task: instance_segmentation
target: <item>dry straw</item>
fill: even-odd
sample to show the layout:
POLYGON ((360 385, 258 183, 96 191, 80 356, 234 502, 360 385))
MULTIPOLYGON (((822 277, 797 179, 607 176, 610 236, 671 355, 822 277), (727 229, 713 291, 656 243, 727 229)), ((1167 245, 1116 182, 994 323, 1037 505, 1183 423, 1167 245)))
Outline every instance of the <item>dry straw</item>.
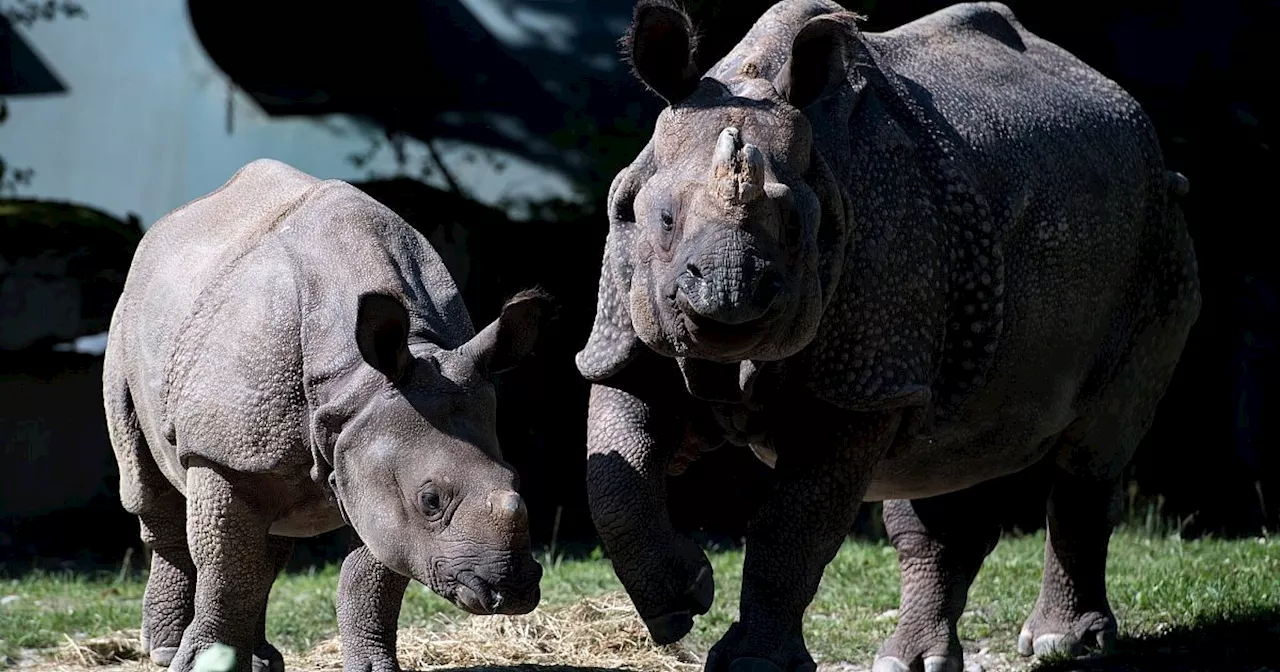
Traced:
MULTIPOLYGON (((506 667, 528 665, 634 670, 638 672, 697 672, 702 668, 697 657, 679 644, 660 648, 652 643, 630 600, 621 592, 589 599, 558 609, 537 609, 528 615, 472 617, 455 621, 441 618, 434 628, 408 628, 399 633, 399 659, 403 668, 415 670, 467 667, 506 667)), ((340 648, 336 640, 328 640, 298 660, 297 669, 324 669, 327 664, 341 664, 340 648)))
MULTIPOLYGON (((638 672, 697 672, 702 668, 698 658, 680 644, 660 648, 653 643, 625 593, 614 593, 586 599, 566 607, 535 610, 528 615, 471 617, 455 620, 442 617, 428 627, 410 627, 399 631, 399 659, 403 670, 428 670, 442 668, 505 668, 529 666, 622 669, 638 672)), ((40 670, 63 669, 72 670, 114 668, 118 670, 158 670, 143 658, 135 631, 107 637, 64 642, 45 663, 34 666, 40 670)), ((340 670, 342 659, 340 644, 334 637, 302 655, 286 655, 286 668, 300 672, 340 670)))

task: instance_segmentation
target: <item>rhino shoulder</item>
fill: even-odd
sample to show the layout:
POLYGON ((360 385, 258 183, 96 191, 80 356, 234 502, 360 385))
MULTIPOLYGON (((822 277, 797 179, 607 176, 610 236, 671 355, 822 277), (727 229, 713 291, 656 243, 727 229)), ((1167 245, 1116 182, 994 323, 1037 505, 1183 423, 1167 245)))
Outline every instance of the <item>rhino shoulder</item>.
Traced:
POLYGON ((312 453, 304 438, 309 409, 302 385, 302 355, 297 283, 290 257, 281 246, 268 239, 249 252, 215 286, 204 292, 182 327, 165 374, 166 439, 176 447, 178 461, 185 467, 196 457, 241 473, 264 473, 311 465, 312 453))

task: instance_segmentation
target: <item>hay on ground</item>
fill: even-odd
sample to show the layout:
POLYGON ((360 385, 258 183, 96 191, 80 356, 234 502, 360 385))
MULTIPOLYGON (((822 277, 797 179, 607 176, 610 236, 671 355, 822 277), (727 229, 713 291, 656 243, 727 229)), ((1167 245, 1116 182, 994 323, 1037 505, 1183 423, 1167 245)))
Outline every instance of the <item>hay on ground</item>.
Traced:
POLYGON ((133 630, 119 632, 106 636, 76 640, 64 635, 64 641, 48 656, 51 662, 83 668, 103 667, 147 659, 142 650, 139 631, 133 630))
MULTIPOLYGON (((627 595, 620 592, 582 600, 566 607, 536 610, 520 616, 475 616, 458 619, 442 617, 427 627, 416 626, 399 630, 398 654, 401 667, 406 670, 425 670, 441 668, 511 667, 528 665, 623 669, 638 672, 700 672, 699 658, 680 644, 661 647, 653 643, 627 595)), ((105 637, 65 642, 44 661, 56 665, 51 668, 38 664, 29 669, 111 669, 155 669, 142 653, 137 630, 105 637)), ((301 655, 286 654, 286 667, 291 670, 341 670, 342 658, 340 643, 334 636, 301 655)))
MULTIPOLYGON (((399 634, 399 659, 403 669, 420 670, 447 667, 507 667, 521 665, 563 666, 624 669, 640 672, 696 672, 702 668, 698 658, 680 644, 661 647, 652 642, 632 603, 623 592, 588 599, 557 609, 536 609, 529 614, 518 616, 481 616, 455 620, 442 618, 434 628, 403 628, 399 634)), ((323 643, 301 658, 302 667, 340 664, 341 652, 339 642, 334 638, 323 643)))

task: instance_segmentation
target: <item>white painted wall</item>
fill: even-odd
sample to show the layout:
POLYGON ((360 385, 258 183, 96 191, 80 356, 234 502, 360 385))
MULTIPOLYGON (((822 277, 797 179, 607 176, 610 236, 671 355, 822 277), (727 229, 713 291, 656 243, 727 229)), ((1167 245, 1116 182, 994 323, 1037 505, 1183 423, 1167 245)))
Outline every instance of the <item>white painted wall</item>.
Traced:
MULTIPOLYGON (((321 118, 269 119, 244 93, 234 90, 232 133, 227 132, 228 83, 198 42, 183 2, 176 0, 85 0, 88 18, 60 19, 16 29, 70 90, 65 94, 9 98, 10 119, 0 127, 0 152, 11 166, 35 169, 32 185, 20 192, 21 196, 74 201, 118 215, 137 212, 146 227, 167 212, 220 186, 243 164, 260 157, 277 158, 317 177, 357 180, 394 175, 398 171, 390 152, 384 150, 370 165, 357 170, 345 157, 369 147, 356 123, 342 114, 321 118)), ((508 168, 495 175, 480 162, 470 165, 456 159, 468 147, 441 142, 443 157, 465 189, 480 201, 492 203, 503 197, 572 197, 572 186, 563 175, 510 156, 502 156, 508 168)), ((423 146, 409 146, 411 161, 426 160, 423 146)))

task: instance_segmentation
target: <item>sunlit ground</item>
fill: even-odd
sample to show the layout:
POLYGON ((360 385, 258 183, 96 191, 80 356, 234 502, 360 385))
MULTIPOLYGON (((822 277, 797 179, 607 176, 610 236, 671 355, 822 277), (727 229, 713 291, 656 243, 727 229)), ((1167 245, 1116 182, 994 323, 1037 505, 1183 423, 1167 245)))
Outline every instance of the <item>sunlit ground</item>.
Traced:
MULTIPOLYGON (((1280 670, 1280 542, 1265 539, 1184 541, 1122 531, 1112 538, 1108 578, 1111 600, 1121 624, 1120 658, 1138 666, 1107 669, 1165 669, 1205 657, 1216 666, 1184 669, 1280 670)), ((0 655, 30 659, 33 650, 138 627, 145 576, 38 574, 0 580, 0 655)), ((880 641, 892 632, 896 619, 899 577, 891 546, 849 542, 827 569, 819 594, 807 613, 807 642, 819 662, 850 661, 860 666, 869 664, 880 641)), ((1044 533, 1004 539, 985 564, 974 586, 959 630, 969 658, 985 660, 989 671, 1013 662, 1017 632, 1035 600, 1039 586, 1044 533)), ((336 632, 334 606, 337 566, 282 576, 273 588, 268 617, 269 638, 284 651, 303 652, 336 632)), ((543 608, 552 608, 621 589, 607 560, 544 560, 543 608)), ((717 583, 716 607, 699 621, 686 642, 700 656, 728 626, 736 613, 742 556, 740 551, 711 552, 717 583)), ((443 623, 437 615, 461 618, 460 612, 415 582, 408 593, 401 616, 401 627, 443 623)))

